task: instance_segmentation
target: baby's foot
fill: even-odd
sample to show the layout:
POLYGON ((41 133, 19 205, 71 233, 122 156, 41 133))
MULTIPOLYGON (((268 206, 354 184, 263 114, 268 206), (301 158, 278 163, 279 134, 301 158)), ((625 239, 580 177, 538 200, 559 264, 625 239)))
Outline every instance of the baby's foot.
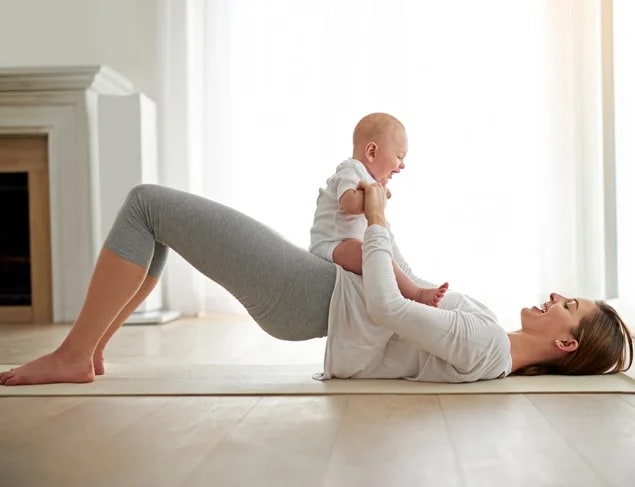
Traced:
POLYGON ((439 303, 444 296, 449 286, 447 282, 436 288, 420 288, 420 289, 415 300, 420 303, 435 307, 437 307, 439 303))
POLYGON ((53 352, 14 369, 0 373, 0 384, 8 386, 15 385, 41 384, 58 383, 79 383, 92 382, 94 379, 93 363, 89 361, 72 361, 62 356, 57 352, 53 352))

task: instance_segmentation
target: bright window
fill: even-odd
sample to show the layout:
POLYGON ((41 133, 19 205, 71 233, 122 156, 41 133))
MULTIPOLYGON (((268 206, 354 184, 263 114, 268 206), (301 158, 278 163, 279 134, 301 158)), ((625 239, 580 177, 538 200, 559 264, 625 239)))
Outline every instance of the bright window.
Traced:
POLYGON ((619 294, 621 298, 635 297, 635 219, 632 214, 635 209, 635 192, 633 188, 635 181, 635 139, 633 132, 635 125, 635 57, 632 52, 635 41, 635 3, 631 0, 614 0, 613 10, 614 26, 614 64, 615 128, 616 184, 617 210, 618 272, 619 294))
POLYGON ((418 275, 433 281, 449 280, 451 285, 484 301, 500 314, 502 326, 516 327, 519 308, 544 301, 548 292, 555 291, 576 295, 585 294, 596 280, 586 271, 589 255, 597 252, 588 235, 596 234, 594 215, 602 213, 585 184, 598 178, 583 165, 597 157, 585 153, 583 142, 597 135, 595 112, 580 108, 586 90, 594 92, 578 69, 593 66, 579 62, 588 46, 593 60, 594 36, 586 36, 587 14, 595 4, 566 0, 458 0, 450 2, 423 0, 208 0, 204 4, 204 46, 201 60, 192 64, 200 72, 205 101, 193 108, 204 110, 203 193, 266 222, 300 246, 307 247, 317 191, 339 162, 351 155, 351 131, 360 117, 375 110, 392 113, 404 122, 411 142, 405 171, 390 183, 389 217, 402 250, 418 275))

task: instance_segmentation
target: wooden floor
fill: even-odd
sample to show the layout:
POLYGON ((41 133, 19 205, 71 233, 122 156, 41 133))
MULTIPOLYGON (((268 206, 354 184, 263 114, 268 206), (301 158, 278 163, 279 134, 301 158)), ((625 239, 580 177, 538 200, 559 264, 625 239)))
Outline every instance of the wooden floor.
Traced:
MULTIPOLYGON (((200 397, 0 397, 0 487, 62 486, 222 486, 337 486, 635 486, 635 395, 602 394, 531 394, 523 395, 372 396, 200 397)), ((134 363, 142 360, 211 363, 320 363, 324 340, 288 344, 268 337, 245 318, 217 317, 206 320, 188 320, 157 326, 125 326, 114 339, 106 361, 134 363), (225 326, 224 340, 212 340, 210 331, 219 326, 225 326)), ((68 326, 0 325, 0 363, 22 363, 55 347, 68 330, 68 326)))

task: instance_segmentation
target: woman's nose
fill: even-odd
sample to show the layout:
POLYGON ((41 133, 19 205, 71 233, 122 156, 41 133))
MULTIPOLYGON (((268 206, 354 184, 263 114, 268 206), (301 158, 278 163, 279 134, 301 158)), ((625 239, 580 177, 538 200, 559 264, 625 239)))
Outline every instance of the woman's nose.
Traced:
POLYGON ((570 299, 566 297, 557 293, 551 293, 549 296, 551 301, 554 302, 565 302, 569 300, 570 299))

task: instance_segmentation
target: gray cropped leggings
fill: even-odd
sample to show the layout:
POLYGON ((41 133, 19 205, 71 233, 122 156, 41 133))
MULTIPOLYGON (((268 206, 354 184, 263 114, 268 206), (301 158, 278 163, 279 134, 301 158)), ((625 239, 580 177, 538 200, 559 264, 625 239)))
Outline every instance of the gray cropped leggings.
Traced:
POLYGON ((159 277, 166 262, 168 247, 175 251, 202 273, 225 288, 238 299, 261 328, 272 336, 286 340, 302 340, 325 336, 327 332, 328 312, 336 274, 335 266, 294 245, 269 227, 237 211, 216 202, 185 192, 156 185, 138 185, 131 190, 103 246, 124 258, 147 268, 150 275, 159 277))

